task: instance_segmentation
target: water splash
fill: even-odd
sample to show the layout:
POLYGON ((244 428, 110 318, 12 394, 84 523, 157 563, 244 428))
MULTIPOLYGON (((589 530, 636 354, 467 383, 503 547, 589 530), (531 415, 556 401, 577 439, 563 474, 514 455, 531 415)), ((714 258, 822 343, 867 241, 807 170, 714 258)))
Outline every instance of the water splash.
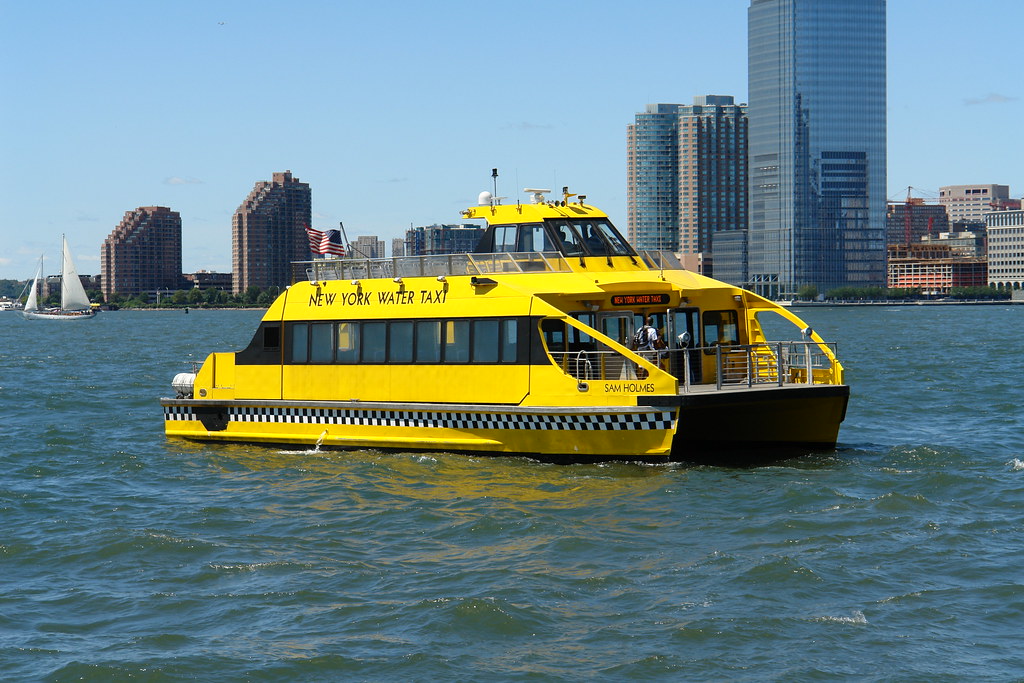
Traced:
POLYGON ((815 621, 833 623, 859 625, 866 625, 868 622, 863 612, 859 610, 854 610, 851 616, 824 616, 816 618, 815 621))

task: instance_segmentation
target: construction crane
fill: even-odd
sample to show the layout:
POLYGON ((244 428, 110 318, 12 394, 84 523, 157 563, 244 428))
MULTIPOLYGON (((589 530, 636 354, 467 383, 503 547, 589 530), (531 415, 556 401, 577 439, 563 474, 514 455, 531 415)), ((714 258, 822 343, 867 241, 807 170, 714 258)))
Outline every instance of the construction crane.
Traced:
MULTIPOLYGON (((905 242, 908 246, 912 240, 912 229, 913 207, 923 205, 925 200, 922 198, 916 198, 912 197, 911 193, 914 188, 908 185, 905 203, 904 225, 905 233, 905 242)), ((927 232, 928 236, 932 236, 932 231, 934 220, 934 216, 929 216, 927 232)))

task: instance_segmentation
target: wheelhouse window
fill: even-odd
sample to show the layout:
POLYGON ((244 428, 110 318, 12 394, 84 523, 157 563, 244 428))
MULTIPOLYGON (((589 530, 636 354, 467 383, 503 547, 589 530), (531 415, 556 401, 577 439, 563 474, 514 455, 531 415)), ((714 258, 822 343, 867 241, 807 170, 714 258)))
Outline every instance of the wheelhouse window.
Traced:
POLYGON ((523 224, 520 229, 518 247, 517 251, 522 252, 536 252, 555 251, 557 248, 548 237, 544 224, 523 224))
POLYGON ((518 225, 496 225, 493 230, 494 241, 492 250, 496 253, 502 253, 515 252, 517 249, 517 239, 518 225))
POLYGON ((564 239, 563 244, 566 254, 570 255, 583 253, 600 256, 633 256, 635 252, 610 223, 604 219, 559 219, 548 221, 555 233, 564 239))
POLYGON ((584 254, 586 250, 585 249, 580 235, 572 224, 567 221, 557 221, 552 224, 562 252, 566 255, 574 256, 584 254))

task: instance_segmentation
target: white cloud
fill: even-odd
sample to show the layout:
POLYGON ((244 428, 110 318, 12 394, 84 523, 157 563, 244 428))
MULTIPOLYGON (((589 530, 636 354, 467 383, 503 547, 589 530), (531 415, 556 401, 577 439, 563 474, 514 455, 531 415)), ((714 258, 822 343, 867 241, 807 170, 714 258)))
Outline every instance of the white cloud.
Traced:
POLYGON ((995 104, 1001 104, 1016 101, 1018 98, 995 93, 991 93, 983 98, 968 98, 964 100, 964 105, 995 104))

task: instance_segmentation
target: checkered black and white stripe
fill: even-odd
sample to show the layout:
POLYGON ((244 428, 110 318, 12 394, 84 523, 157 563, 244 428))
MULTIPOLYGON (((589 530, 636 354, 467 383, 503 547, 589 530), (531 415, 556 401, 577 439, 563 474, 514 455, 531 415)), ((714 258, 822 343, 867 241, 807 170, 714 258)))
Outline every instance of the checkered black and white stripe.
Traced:
MULTIPOLYGON (((659 410, 630 413, 563 414, 449 412, 433 411, 344 409, 277 407, 229 407, 227 420, 234 422, 285 423, 433 428, 483 430, 665 430, 674 428, 674 412, 659 410)), ((169 421, 198 419, 193 415, 191 406, 176 406, 165 406, 165 420, 169 421)))

